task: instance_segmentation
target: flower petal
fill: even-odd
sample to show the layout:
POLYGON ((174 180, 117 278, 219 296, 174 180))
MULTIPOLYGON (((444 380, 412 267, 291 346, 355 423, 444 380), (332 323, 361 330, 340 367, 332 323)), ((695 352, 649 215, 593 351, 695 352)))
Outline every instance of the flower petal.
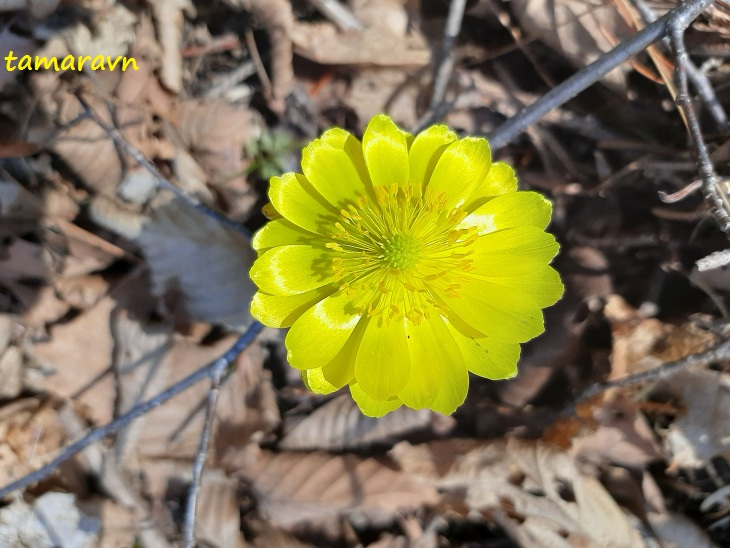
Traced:
POLYGON ((337 289, 329 285, 300 294, 289 296, 273 295, 259 291, 254 295, 250 307, 252 315, 259 321, 268 327, 283 328, 290 327, 299 316, 309 308, 334 292, 337 289))
POLYGON ((361 144, 357 139, 347 132, 339 128, 333 128, 324 133, 321 138, 310 143, 302 152, 302 168, 307 179, 328 202, 336 207, 338 211, 362 195, 371 195, 371 185, 363 158, 361 144))
POLYGON ((353 313, 350 299, 345 292, 338 292, 324 299, 304 312, 294 323, 289 331, 285 340, 285 344, 288 351, 287 359, 294 368, 302 370, 321 367, 329 363, 340 351, 344 347, 360 320, 360 316, 353 313))
POLYGON ((396 398, 385 400, 376 400, 363 391, 357 382, 350 384, 351 395, 363 414, 370 417, 380 418, 388 413, 393 411, 403 404, 396 398))
POLYGON ((355 363, 355 376, 359 385, 368 395, 377 400, 386 400, 395 395, 405 386, 411 371, 411 365, 403 320, 396 320, 387 325, 379 318, 371 318, 366 325, 355 363))
POLYGON ((494 162, 491 167, 488 174, 475 190, 471 198, 474 200, 481 198, 489 198, 517 191, 518 182, 513 168, 504 162, 494 162))
POLYGON ((502 343, 494 341, 489 337, 477 338, 470 337, 463 334, 454 324, 449 324, 449 330, 460 349, 465 361, 467 369, 476 375, 493 380, 500 380, 512 378, 517 375, 517 364, 520 354, 520 345, 516 343, 502 343))
POLYGON ((440 157, 426 188, 439 193, 443 192, 446 197, 445 207, 447 211, 464 203, 467 199, 486 177, 491 167, 491 152, 487 141, 482 138, 464 138, 448 145, 440 157))
POLYGON ((428 128, 416 136, 409 150, 410 182, 416 197, 421 195, 434 170, 437 163, 443 152, 449 144, 457 140, 457 135, 444 125, 435 125, 428 128))
POLYGON ((472 278, 469 282, 465 282, 459 290, 461 296, 456 298, 439 291, 439 295, 446 307, 471 327, 484 335, 494 337, 497 341, 507 343, 524 342, 535 337, 544 331, 543 319, 541 311, 532 298, 520 290, 494 284, 480 279, 472 278))
POLYGON ((485 279, 489 282, 520 290, 531 297, 539 307, 544 308, 555 304, 562 296, 564 291, 564 287, 558 273, 554 268, 548 266, 540 270, 523 276, 505 277, 490 277, 485 279))
POLYGON ((465 400, 468 390, 469 381, 468 372, 463 361, 451 363, 452 364, 444 369, 444 381, 442 387, 437 396, 431 404, 430 408, 435 411, 448 415, 452 414, 465 400))
MULTIPOLYGON (((323 240, 322 236, 310 232, 299 227, 286 219, 282 218, 277 220, 269 222, 254 234, 252 241, 252 248, 260 252, 273 247, 287 245, 310 244, 314 240, 323 240)), ((327 242, 322 241, 321 246, 327 242)))
POLYGON ((413 370, 405 386, 398 394, 398 398, 406 405, 414 409, 421 409, 429 406, 436 397, 444 384, 445 376, 444 370, 461 363, 463 368, 463 359, 440 314, 430 314, 430 319, 424 319, 418 326, 408 320, 405 327, 409 352, 412 364, 417 364, 417 371, 413 370))
POLYGON ((550 220, 552 209, 552 204, 541 195, 535 192, 525 192, 521 191, 508 193, 494 198, 477 208, 460 223, 458 229, 466 229, 474 226, 478 228, 478 233, 482 235, 499 230, 524 226, 533 226, 542 230, 546 228, 550 220))
POLYGON ((308 231, 321 234, 328 235, 338 215, 337 211, 320 195, 303 175, 295 173, 287 173, 279 177, 272 177, 270 181, 269 197, 273 206, 278 213, 293 223, 308 231))
POLYGON ((326 380, 330 383, 338 388, 350 383, 353 379, 355 374, 355 362, 364 330, 368 322, 360 321, 357 326, 340 352, 329 363, 322 367, 322 371, 326 380))
POLYGON ((308 390, 315 393, 324 395, 332 393, 340 388, 329 383, 325 378, 323 374, 322 368, 317 368, 315 369, 309 369, 301 372, 303 382, 308 390))
POLYGON ((308 245, 286 245, 273 248, 263 253, 254 263, 249 273, 251 278, 260 290, 275 295, 291 295, 303 293, 328 284, 334 281, 334 273, 332 269, 331 255, 325 248, 308 245))
POLYGON ((531 273, 543 269, 558 252, 559 246, 553 235, 531 226, 523 226, 491 233, 479 237, 467 248, 473 253, 468 257, 473 260, 472 264, 473 268, 468 274, 493 277, 518 276, 531 273))
POLYGON ((381 114, 371 119, 364 133, 362 147, 364 157, 371 180, 374 187, 396 184, 400 187, 407 187, 409 180, 409 163, 408 158, 409 154, 406 138, 408 134, 399 129, 393 121, 387 115, 381 114))

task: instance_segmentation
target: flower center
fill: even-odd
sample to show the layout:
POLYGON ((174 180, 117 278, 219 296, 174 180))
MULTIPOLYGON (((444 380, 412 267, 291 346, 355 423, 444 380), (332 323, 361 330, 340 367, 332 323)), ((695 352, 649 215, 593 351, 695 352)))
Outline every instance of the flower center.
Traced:
POLYGON ((471 250, 467 249, 478 236, 475 227, 465 229, 457 228, 468 213, 459 208, 446 209, 444 194, 427 190, 423 196, 414 197, 411 189, 392 186, 375 188, 375 200, 363 195, 342 210, 326 247, 331 251, 331 268, 340 284, 340 290, 346 291, 361 315, 373 316, 382 314, 386 321, 405 316, 417 324, 434 309, 444 309, 439 294, 458 299, 462 283, 470 281, 464 274, 472 269, 471 250))
POLYGON ((419 242, 412 236, 405 234, 396 234, 385 242, 383 246, 384 259, 390 267, 402 271, 409 270, 418 262, 421 252, 419 242))

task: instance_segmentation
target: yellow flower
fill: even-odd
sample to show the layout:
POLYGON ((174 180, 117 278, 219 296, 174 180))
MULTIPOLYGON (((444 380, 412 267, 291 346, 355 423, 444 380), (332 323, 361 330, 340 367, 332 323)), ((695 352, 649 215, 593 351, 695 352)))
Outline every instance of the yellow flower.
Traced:
POLYGON ((415 137, 398 128, 389 117, 380 114, 371 120, 361 142, 340 128, 330 129, 303 150, 302 172, 271 178, 269 197, 277 218, 257 232, 252 242, 259 255, 249 274, 259 288, 250 307, 254 316, 268 327, 290 328, 285 341, 290 364, 301 371, 306 385, 315 392, 328 393, 347 385, 364 415, 382 416, 403 404, 414 409, 429 408, 449 415, 464 401, 468 386, 468 372, 494 380, 516 376, 520 345, 544 331, 541 309, 556 302, 564 291, 557 272, 548 265, 560 247, 545 230, 551 215, 551 203, 535 192, 518 192, 514 171, 505 163, 492 163, 488 142, 481 138, 459 138, 444 125, 432 126, 415 137))

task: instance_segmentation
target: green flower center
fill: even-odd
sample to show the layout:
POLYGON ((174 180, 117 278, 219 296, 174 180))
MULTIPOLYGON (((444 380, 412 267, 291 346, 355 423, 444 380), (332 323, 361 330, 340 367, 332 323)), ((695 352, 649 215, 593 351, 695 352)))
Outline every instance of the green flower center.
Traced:
POLYGON ((390 267, 402 271, 411 269, 419 260, 421 253, 421 247, 418 241, 412 236, 405 234, 396 234, 386 241, 383 246, 384 260, 390 267))
POLYGON ((387 321, 404 316, 418 324, 435 309, 446 312, 437 294, 444 294, 457 299, 462 285, 470 280, 464 274, 472 269, 472 252, 468 248, 478 235, 475 227, 459 227, 468 213, 459 208, 448 209, 445 204, 445 195, 427 190, 424 196, 414 196, 411 189, 393 185, 388 187, 377 187, 373 197, 362 196, 342 210, 326 247, 331 251, 331 267, 342 291, 346 291, 361 315, 373 316, 380 315, 387 321))

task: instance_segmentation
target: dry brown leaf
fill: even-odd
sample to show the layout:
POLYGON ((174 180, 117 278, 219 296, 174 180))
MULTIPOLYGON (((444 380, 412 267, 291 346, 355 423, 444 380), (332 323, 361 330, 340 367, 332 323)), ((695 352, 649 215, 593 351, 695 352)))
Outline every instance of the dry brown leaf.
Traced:
POLYGON ((56 411, 35 398, 18 399, 0 408, 0 484, 4 485, 45 464, 56 456, 57 451, 65 441, 65 433, 56 411))
POLYGON ((183 42, 184 10, 193 8, 189 0, 176 0, 161 2, 151 2, 150 7, 156 23, 158 37, 162 52, 162 57, 160 69, 160 77, 166 88, 178 94, 183 88, 182 76, 182 60, 181 49, 183 42))
POLYGON ((75 494, 55 492, 48 492, 37 498, 31 506, 21 500, 17 500, 11 505, 0 510, 0 545, 9 547, 22 546, 31 546, 39 548, 51 548, 59 545, 59 539, 63 539, 63 548, 91 548, 96 545, 101 523, 95 517, 84 515, 76 505, 75 494))
POLYGON ((322 453, 279 453, 261 452, 256 462, 244 467, 241 471, 252 483, 255 491, 258 495, 261 508, 272 522, 283 527, 291 527, 298 523, 325 520, 357 510, 376 509, 389 512, 411 509, 436 504, 438 496, 433 486, 372 458, 361 459, 351 455, 330 455, 322 453))
POLYGON ((596 466, 611 463, 637 470, 642 469, 652 462, 662 460, 664 456, 646 419, 638 410, 636 405, 618 398, 613 401, 605 402, 603 406, 594 410, 594 418, 598 423, 598 429, 575 440, 572 452, 580 462, 590 462, 596 466))
MULTIPOLYGON (((258 345, 253 345, 236 360, 233 372, 222 386, 216 411, 216 422, 211 436, 212 456, 219 462, 227 462, 246 447, 254 435, 260 436, 271 431, 278 426, 279 416, 276 406, 270 379, 262 370, 262 365, 267 353, 258 345)), ((204 405, 210 384, 202 382, 187 390, 184 396, 175 398, 145 415, 145 426, 137 431, 135 442, 130 449, 138 456, 165 457, 180 459, 191 458, 197 449, 203 421, 204 405)), ((229 336, 207 346, 196 345, 184 339, 176 338, 160 367, 161 371, 167 371, 168 379, 166 384, 170 385, 222 355, 234 342, 236 336, 229 336)))
MULTIPOLYGON (((528 34, 544 41, 553 48, 560 52, 578 68, 588 65, 604 53, 611 50, 618 42, 634 33, 610 2, 594 3, 583 0, 512 0, 513 11, 521 26, 528 34)), ((619 89, 625 89, 628 65, 622 65, 604 76, 603 81, 619 89)))
POLYGON ((21 392, 23 388, 23 365, 22 354, 19 348, 15 346, 11 346, 4 351, 0 349, 0 399, 11 399, 17 397, 21 392))
POLYGON ((190 100, 180 103, 176 111, 177 129, 184 144, 206 173, 212 184, 227 194, 226 201, 237 211, 243 211, 242 206, 235 201, 248 199, 250 208, 254 199, 244 174, 246 166, 243 160, 243 152, 245 145, 260 135, 261 130, 259 121, 250 110, 239 105, 233 105, 224 100, 205 102, 190 100), (228 190, 236 192, 231 194, 228 190))
POLYGON ((666 506, 663 494, 650 473, 645 471, 643 475, 642 487, 647 513, 647 519, 661 543, 662 548, 680 548, 705 546, 709 547, 714 545, 705 532, 693 521, 683 514, 669 510, 666 506))
POLYGON ((311 23, 295 22, 291 34, 296 53, 318 63, 328 65, 366 65, 384 67, 419 67, 427 65, 432 55, 422 36, 415 34, 405 37, 398 36, 379 25, 359 31, 340 32, 334 24, 327 22, 319 22, 311 23))
POLYGON ((219 470, 209 470, 203 476, 199 496, 196 523, 196 539, 203 545, 224 548, 244 548, 246 544, 240 529, 240 514, 237 496, 237 482, 226 478, 219 470))
POLYGON ((63 398, 73 398, 87 406, 92 419, 99 424, 107 422, 112 418, 112 406, 114 399, 114 388, 112 380, 109 375, 113 342, 109 328, 110 314, 117 304, 113 296, 106 296, 95 306, 66 323, 56 325, 51 328, 49 341, 37 343, 28 350, 39 363, 51 373, 47 379, 48 388, 63 398))
POLYGON ((681 467, 694 468, 704 466, 713 456, 730 454, 730 375, 712 370, 687 370, 676 373, 666 382, 673 396, 680 399, 686 411, 674 421, 669 430, 666 441, 671 455, 671 468, 681 467))
POLYGON ((346 96, 346 102, 356 113, 361 124, 365 124, 375 115, 384 112, 391 112, 401 127, 416 127, 419 117, 418 100, 423 84, 402 70, 395 68, 370 68, 364 67, 355 73, 346 91, 341 93, 346 96))
POLYGON ((92 213, 95 220, 107 228, 136 242, 142 249, 152 271, 154 294, 167 298, 166 302, 172 314, 181 320, 193 320, 222 324, 232 329, 245 329, 252 321, 248 304, 255 291, 254 283, 246 276, 255 256, 245 235, 191 207, 181 199, 176 198, 157 206, 147 217, 123 210, 110 201, 100 199, 93 204, 92 213))
POLYGON ((609 546, 618 548, 643 546, 639 532, 632 527, 625 514, 596 479, 580 473, 571 455, 541 443, 511 439, 473 445, 476 440, 449 440, 418 446, 410 446, 404 442, 395 447, 392 453, 403 466, 410 470, 422 470, 427 477, 440 477, 436 483, 440 488, 459 492, 466 490, 465 501, 472 509, 478 510, 497 522, 518 544, 525 546, 609 546))
MULTIPOLYGON (((427 428, 438 416, 428 410, 416 411, 402 407, 380 419, 374 419, 363 415, 349 395, 341 395, 325 404, 289 429, 285 428, 285 434, 279 445, 280 448, 288 450, 327 450, 336 451, 362 449, 381 444, 392 444, 399 438, 413 431, 427 428)), ((449 418, 449 423, 453 424, 453 419, 449 418)))
MULTIPOLYGON (((165 359, 172 342, 172 331, 170 325, 144 325, 130 316, 126 310, 119 310, 111 319, 111 330, 114 341, 112 361, 116 383, 116 393, 115 414, 122 414, 137 404, 160 392, 166 386, 171 364, 165 359)), ((122 460, 127 453, 134 448, 139 432, 145 428, 148 414, 135 421, 117 435, 115 451, 118 460, 122 460)))
POLYGON ((663 323, 653 318, 647 318, 630 306, 619 295, 610 295, 606 300, 604 315, 611 325, 613 343, 610 380, 655 367, 663 362, 674 361, 707 348, 716 338, 711 332, 703 331, 689 323, 678 326, 663 323))

